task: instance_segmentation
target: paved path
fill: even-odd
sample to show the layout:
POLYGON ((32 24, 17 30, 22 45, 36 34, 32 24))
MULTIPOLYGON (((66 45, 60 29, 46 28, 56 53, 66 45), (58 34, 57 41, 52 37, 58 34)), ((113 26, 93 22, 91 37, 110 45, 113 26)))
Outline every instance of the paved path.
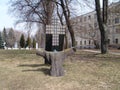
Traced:
MULTIPOLYGON (((99 51, 86 49, 83 49, 83 51, 93 52, 98 53, 102 53, 99 51)), ((120 55, 120 53, 118 52, 113 52, 109 51, 110 54, 119 55, 120 55)))

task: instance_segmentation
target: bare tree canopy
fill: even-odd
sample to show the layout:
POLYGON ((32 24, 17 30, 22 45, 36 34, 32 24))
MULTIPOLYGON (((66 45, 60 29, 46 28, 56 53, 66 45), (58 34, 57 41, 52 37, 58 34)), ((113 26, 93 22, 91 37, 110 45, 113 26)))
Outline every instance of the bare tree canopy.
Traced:
POLYGON ((50 19, 49 21, 50 17, 52 17, 52 15, 54 8, 54 3, 50 0, 11 0, 10 3, 11 1, 10 6, 11 6, 10 9, 18 19, 17 23, 19 23, 26 22, 31 24, 32 23, 41 23, 46 24, 44 23, 49 23, 50 19), (49 16, 49 19, 48 18, 49 16))

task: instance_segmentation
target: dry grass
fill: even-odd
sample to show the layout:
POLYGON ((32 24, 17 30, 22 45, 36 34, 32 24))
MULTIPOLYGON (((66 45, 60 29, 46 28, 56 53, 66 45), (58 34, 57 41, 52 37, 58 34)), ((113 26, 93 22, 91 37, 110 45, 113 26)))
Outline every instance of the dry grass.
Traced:
POLYGON ((64 66, 65 70, 65 76, 61 77, 53 77, 49 76, 49 70, 50 66, 44 65, 44 63, 43 58, 40 57, 35 55, 35 51, 19 50, 0 50, 0 90, 119 90, 120 88, 120 56, 111 55, 109 54, 104 55, 92 53, 85 52, 81 51, 77 51, 74 55, 68 57, 65 62, 64 66))

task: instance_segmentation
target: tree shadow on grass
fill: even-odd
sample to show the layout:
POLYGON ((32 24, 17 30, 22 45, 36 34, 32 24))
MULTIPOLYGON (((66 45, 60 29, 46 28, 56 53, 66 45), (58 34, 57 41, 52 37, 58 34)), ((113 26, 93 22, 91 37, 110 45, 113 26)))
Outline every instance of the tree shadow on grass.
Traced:
POLYGON ((39 69, 34 69, 22 70, 22 72, 42 72, 46 75, 50 75, 50 69, 46 68, 37 68, 39 69))
POLYGON ((50 75, 49 74, 50 71, 47 67, 51 65, 43 64, 21 64, 17 66, 20 67, 32 67, 33 69, 22 70, 22 72, 42 72, 46 75, 50 75), (42 67, 40 66, 46 66, 46 69, 45 67, 43 68, 44 67, 40 68, 38 68, 36 67, 42 67), (36 68, 37 68, 38 69, 34 69, 36 68))
POLYGON ((50 65, 42 64, 21 64, 17 66, 20 67, 37 67, 44 66, 48 66, 50 65))

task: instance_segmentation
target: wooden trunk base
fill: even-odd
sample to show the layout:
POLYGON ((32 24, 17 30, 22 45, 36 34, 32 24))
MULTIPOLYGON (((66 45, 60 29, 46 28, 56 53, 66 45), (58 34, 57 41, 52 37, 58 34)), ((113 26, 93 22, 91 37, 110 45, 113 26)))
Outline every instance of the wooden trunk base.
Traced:
POLYGON ((56 76, 56 77, 60 76, 64 76, 64 72, 63 63, 66 57, 67 59, 67 56, 72 55, 74 52, 73 48, 71 48, 64 51, 62 51, 56 52, 58 51, 54 52, 49 52, 42 50, 37 50, 36 54, 40 56, 41 56, 51 64, 50 73, 51 76, 56 76))
POLYGON ((50 54, 52 62, 50 72, 51 77, 52 76, 57 76, 55 77, 60 76, 64 76, 64 72, 63 63, 65 58, 63 57, 65 57, 63 52, 53 52, 52 54, 51 52, 51 56, 50 54))

